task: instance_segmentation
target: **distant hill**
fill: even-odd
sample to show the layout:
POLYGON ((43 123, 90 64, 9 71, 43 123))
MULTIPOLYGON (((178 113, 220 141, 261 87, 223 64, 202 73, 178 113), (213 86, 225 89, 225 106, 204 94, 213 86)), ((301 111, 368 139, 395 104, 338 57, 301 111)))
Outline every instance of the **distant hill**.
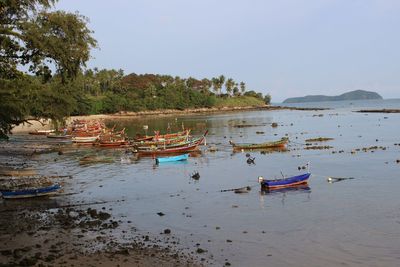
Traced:
POLYGON ((361 90, 357 90, 345 93, 338 96, 313 95, 303 96, 305 97, 299 97, 289 98, 283 101, 283 103, 295 103, 310 102, 331 101, 355 100, 376 99, 383 99, 378 93, 374 92, 367 91, 361 90))

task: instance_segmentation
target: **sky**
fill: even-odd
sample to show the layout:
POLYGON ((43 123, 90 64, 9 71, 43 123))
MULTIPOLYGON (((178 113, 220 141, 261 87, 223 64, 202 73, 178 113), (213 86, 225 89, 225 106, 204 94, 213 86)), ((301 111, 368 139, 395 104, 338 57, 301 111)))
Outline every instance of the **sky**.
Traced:
POLYGON ((198 79, 215 77, 221 74, 238 82, 245 81, 248 90, 271 94, 273 102, 280 102, 287 98, 314 94, 337 95, 352 90, 360 89, 376 91, 385 98, 400 98, 400 1, 395 0, 238 0, 96 0, 59 0, 55 9, 77 12, 89 18, 89 28, 94 31, 93 35, 100 47, 92 52, 92 58, 88 63, 88 67, 123 69, 125 74, 135 73, 140 74, 149 73, 164 74, 186 78, 191 76, 198 79))

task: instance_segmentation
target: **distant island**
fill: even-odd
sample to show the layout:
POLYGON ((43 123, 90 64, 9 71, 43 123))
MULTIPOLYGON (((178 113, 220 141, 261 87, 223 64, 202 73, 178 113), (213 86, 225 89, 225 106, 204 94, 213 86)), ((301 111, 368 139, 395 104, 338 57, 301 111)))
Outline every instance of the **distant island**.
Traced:
POLYGON ((331 101, 356 100, 377 99, 384 99, 378 94, 379 93, 362 90, 354 90, 356 91, 352 91, 336 96, 314 95, 310 95, 302 97, 287 98, 287 99, 282 102, 284 103, 297 103, 310 102, 331 101))

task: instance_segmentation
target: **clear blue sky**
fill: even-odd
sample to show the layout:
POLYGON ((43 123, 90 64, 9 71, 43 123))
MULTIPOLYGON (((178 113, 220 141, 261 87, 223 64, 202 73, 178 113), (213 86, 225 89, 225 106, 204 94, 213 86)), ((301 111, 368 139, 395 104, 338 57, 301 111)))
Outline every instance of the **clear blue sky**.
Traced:
POLYGON ((244 81, 249 89, 271 94, 274 102, 279 102, 288 97, 316 94, 336 95, 350 90, 361 89, 378 91, 384 98, 400 98, 400 0, 394 0, 228 0, 107 0, 60 0, 56 7, 63 10, 77 11, 90 19, 89 27, 94 31, 94 37, 98 40, 100 49, 93 51, 88 67, 124 69, 125 73, 154 73, 185 77, 210 78, 223 74, 239 82, 244 81))

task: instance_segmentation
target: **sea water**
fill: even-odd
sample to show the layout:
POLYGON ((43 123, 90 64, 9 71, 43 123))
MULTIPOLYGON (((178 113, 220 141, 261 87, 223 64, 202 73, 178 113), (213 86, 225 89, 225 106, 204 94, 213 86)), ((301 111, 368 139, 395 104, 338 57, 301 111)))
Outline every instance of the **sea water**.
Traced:
POLYGON ((130 220, 139 232, 157 236, 167 228, 180 240, 178 248, 190 252, 199 247, 207 251, 200 257, 211 258, 214 264, 222 265, 227 261, 236 266, 395 266, 400 263, 400 164, 395 161, 400 158, 400 129, 400 114, 366 113, 353 112, 361 109, 400 108, 400 100, 383 100, 379 101, 352 101, 296 104, 302 107, 326 107, 331 109, 318 111, 278 110, 274 111, 230 112, 223 114, 208 114, 191 116, 114 120, 106 123, 127 130, 128 134, 145 133, 143 126, 148 125, 148 134, 155 130, 190 128, 193 135, 201 135, 208 129, 207 146, 202 148, 202 153, 194 155, 185 163, 156 165, 153 157, 138 158, 124 151, 110 149, 79 151, 59 157, 56 163, 49 161, 48 165, 41 167, 43 172, 62 172, 74 174, 74 179, 65 185, 67 191, 78 193, 66 197, 71 202, 87 202, 102 201, 112 203, 113 216, 130 220), (267 193, 261 191, 257 181, 258 176, 277 178, 296 175, 306 172, 302 167, 309 163, 312 175, 307 188, 267 193), (228 141, 253 143, 277 140, 286 135, 290 140, 287 151, 273 152, 252 152, 234 153, 228 141), (114 163, 80 166, 78 158, 86 153, 95 153, 114 157, 114 163), (305 150, 307 138, 328 137, 333 141, 319 142, 316 146, 330 146, 330 149, 305 150), (242 194, 221 191, 251 185, 252 191, 242 194), (333 183, 327 181, 328 177, 355 178, 333 183), (246 164, 246 153, 255 158, 255 164, 246 164), (199 172, 201 178, 195 181, 189 177, 195 172, 199 172), (375 145, 377 149, 362 151, 375 145), (217 151, 211 152, 208 147, 213 147, 217 151), (274 121, 279 127, 271 127, 274 121), (165 213, 161 218, 158 212, 165 213))

